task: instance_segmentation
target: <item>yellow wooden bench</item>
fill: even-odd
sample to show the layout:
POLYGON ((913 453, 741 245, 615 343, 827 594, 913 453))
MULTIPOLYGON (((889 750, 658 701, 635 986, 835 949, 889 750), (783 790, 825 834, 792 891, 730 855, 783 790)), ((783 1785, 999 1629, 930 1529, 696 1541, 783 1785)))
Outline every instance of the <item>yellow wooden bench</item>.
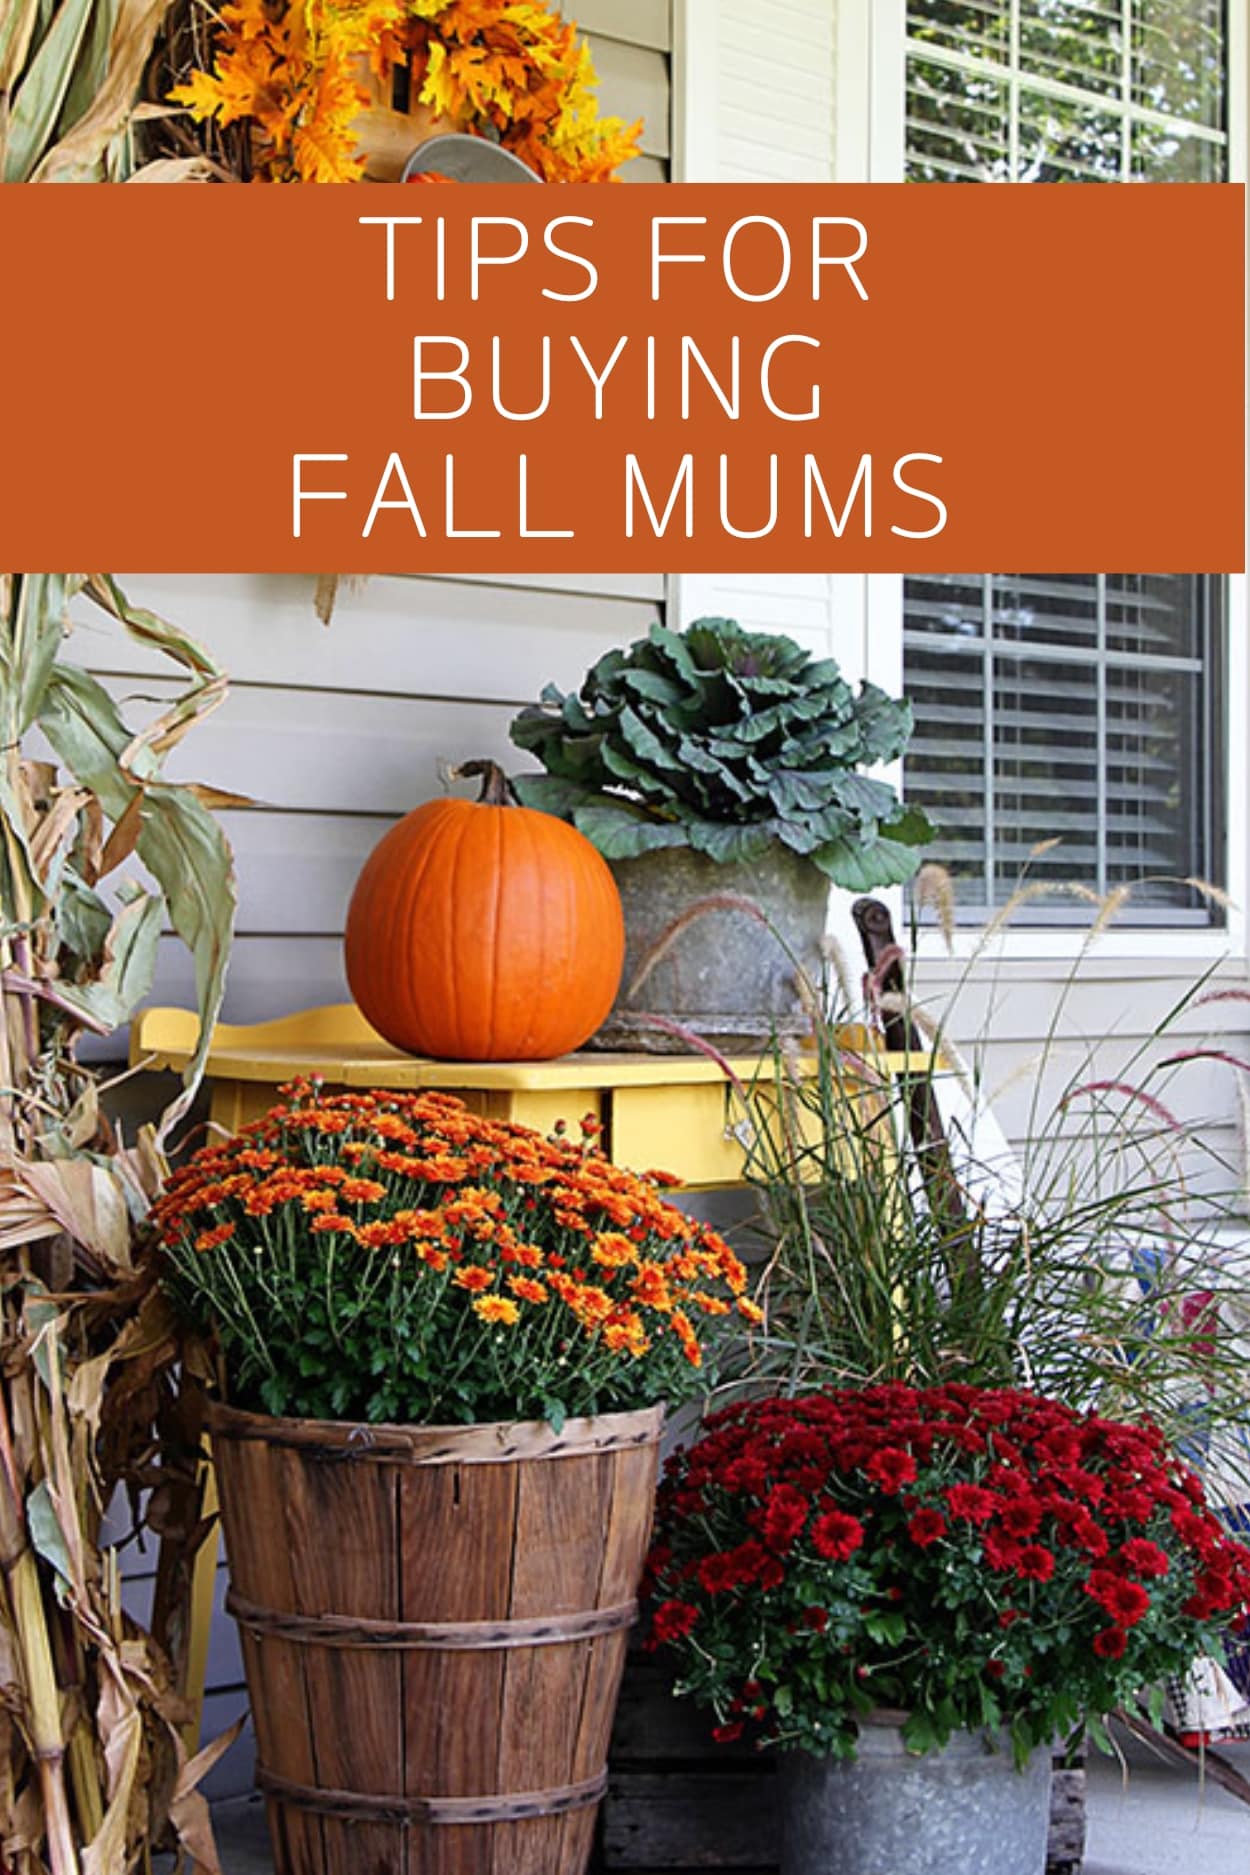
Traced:
MULTIPOLYGON (((601 1125, 605 1152, 616 1162, 640 1170, 661 1168, 695 1189, 741 1184, 746 1148, 741 1107, 719 1063, 705 1055, 618 1054, 589 1051, 546 1062, 452 1063, 408 1056, 382 1040, 353 1004, 327 1006, 254 1025, 218 1024, 206 1064, 213 1122, 231 1132, 267 1110, 280 1083, 316 1075, 335 1088, 436 1089, 458 1095, 475 1111, 550 1132, 558 1120, 572 1124, 589 1113, 601 1125)), ((141 1014, 131 1029, 131 1064, 182 1071, 195 1048, 199 1022, 193 1011, 155 1007, 141 1014)), ((886 1054, 878 1038, 858 1027, 844 1031, 847 1048, 871 1060, 879 1072, 898 1072, 908 1058, 886 1054)), ((772 1061, 753 1056, 734 1058, 729 1064, 742 1083, 772 1079, 772 1061)), ((799 1060, 799 1071, 814 1072, 814 1063, 799 1060)))

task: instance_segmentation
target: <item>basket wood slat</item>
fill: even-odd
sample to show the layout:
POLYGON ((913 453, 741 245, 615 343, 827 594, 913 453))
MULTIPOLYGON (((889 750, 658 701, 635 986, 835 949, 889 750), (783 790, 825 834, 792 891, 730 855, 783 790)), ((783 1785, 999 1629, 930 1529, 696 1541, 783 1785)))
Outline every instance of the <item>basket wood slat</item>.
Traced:
POLYGON ((545 1427, 398 1428, 277 1420, 216 1406, 209 1413, 227 1549, 278 1875, 580 1875, 589 1856, 638 1579, 650 1531, 662 1410, 568 1423, 557 1438, 545 1427))

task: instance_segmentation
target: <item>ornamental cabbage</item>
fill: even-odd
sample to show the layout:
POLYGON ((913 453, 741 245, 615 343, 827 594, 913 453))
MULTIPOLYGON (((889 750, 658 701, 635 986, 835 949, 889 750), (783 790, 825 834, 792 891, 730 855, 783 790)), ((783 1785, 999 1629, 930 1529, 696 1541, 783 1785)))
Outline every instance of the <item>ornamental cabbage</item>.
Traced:
POLYGON ((752 863, 776 841, 811 860, 839 886, 862 893, 910 879, 919 865, 918 846, 933 834, 925 815, 902 804, 892 785, 863 771, 901 758, 912 730, 911 706, 865 681, 857 694, 832 659, 818 659, 784 635, 747 633, 732 619, 703 619, 680 634, 655 623, 647 638, 605 654, 573 695, 548 684, 538 705, 525 708, 512 723, 512 740, 539 760, 547 773, 515 778, 520 800, 570 820, 612 861, 667 848, 687 846, 720 864, 752 863))

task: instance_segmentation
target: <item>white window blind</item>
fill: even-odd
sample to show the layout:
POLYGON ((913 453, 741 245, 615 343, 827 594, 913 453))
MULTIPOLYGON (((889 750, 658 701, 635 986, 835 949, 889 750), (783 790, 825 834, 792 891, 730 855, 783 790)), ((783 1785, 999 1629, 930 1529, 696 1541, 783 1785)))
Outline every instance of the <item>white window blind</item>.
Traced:
POLYGON ((1041 922, 1078 915, 1079 906, 1060 888, 1073 879, 1100 893, 1132 883, 1134 917, 1140 923, 1210 922, 1206 902, 1183 883, 1187 877, 1211 875, 1220 840, 1214 821, 1221 750, 1213 733, 1223 622, 1216 610, 1222 583, 1198 576, 949 576, 907 581, 905 627, 907 687, 918 727, 907 765, 907 795, 925 806, 939 829, 939 854, 966 883, 960 899, 977 918, 1011 895, 1023 875, 1056 889, 1034 901, 1029 914, 1041 922))
MULTIPOLYGON (((977 919, 1010 897, 1024 872, 1045 887, 1028 907, 1033 922, 1061 921, 1078 913, 1062 887, 1072 881, 1101 893, 1124 883, 1134 887, 1130 918, 1137 923, 1210 923, 1219 911, 1184 882, 1197 877, 1220 883, 1221 682, 1226 582, 1202 575, 1018 575, 908 579, 904 599, 905 680, 918 725, 907 762, 907 793, 929 812, 940 833, 936 853, 958 874, 962 910, 977 919)), ((909 181, 1214 181, 1228 176, 1225 8, 1218 0, 908 0, 906 124, 909 181)), ((1074 448, 1098 447, 1093 419, 1066 411, 1074 448)), ((988 256, 987 317, 1010 318, 1010 293, 995 295, 988 256)), ((1115 333, 1091 332, 1090 343, 1114 351, 1115 333)), ((1172 464, 1176 475, 1201 473, 1201 464, 1172 464)))

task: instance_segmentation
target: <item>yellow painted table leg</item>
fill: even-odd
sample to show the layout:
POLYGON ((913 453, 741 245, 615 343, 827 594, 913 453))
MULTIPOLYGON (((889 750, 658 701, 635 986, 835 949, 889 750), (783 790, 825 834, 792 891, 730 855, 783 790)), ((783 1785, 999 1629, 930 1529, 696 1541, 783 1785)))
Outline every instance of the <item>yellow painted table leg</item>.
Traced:
MULTIPOLYGON (((199 1749, 214 1606, 219 1542, 218 1532, 215 1528, 201 1546, 192 1566, 192 1583, 184 1693, 193 1709, 183 1734, 187 1755, 192 1756, 199 1749)), ((214 1468, 210 1460, 204 1459, 202 1471, 202 1516, 214 1517, 219 1507, 214 1468)))

